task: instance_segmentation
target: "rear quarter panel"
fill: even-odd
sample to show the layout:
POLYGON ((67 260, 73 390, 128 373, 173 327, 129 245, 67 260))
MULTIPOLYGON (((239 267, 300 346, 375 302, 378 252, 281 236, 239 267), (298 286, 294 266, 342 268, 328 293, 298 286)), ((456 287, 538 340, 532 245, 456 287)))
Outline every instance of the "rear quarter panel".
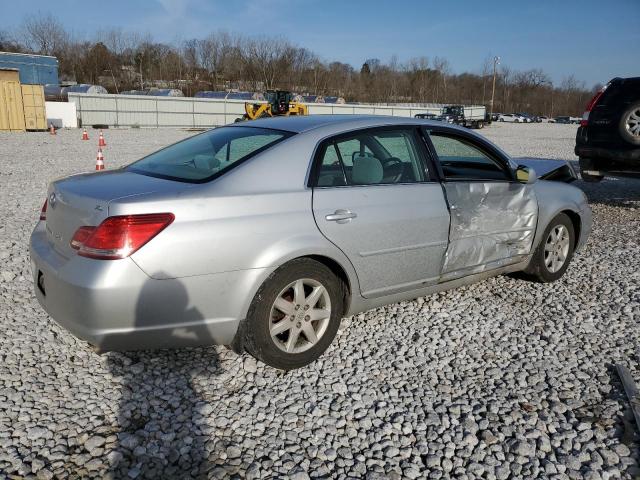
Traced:
POLYGON ((159 279, 176 278, 279 266, 294 258, 307 255, 324 255, 338 262, 357 286, 357 280, 352 266, 344 254, 320 233, 315 223, 312 211, 312 190, 305 186, 313 146, 294 137, 243 164, 216 180, 187 190, 179 190, 174 194, 149 194, 117 200, 109 204, 109 215, 118 215, 130 213, 172 212, 176 221, 130 257, 149 275, 159 279))

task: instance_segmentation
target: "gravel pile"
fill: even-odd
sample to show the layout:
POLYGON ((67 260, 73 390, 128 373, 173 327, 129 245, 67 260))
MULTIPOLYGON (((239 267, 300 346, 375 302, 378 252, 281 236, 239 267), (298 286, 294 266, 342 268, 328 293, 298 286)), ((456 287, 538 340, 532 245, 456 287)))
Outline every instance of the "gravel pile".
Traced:
MULTIPOLYGON (((30 478, 318 478, 472 478, 631 479, 640 477, 640 441, 623 388, 610 365, 624 363, 640 385, 640 245, 640 181, 610 179, 598 185, 576 183, 588 193, 595 215, 594 231, 585 250, 576 256, 564 279, 551 285, 534 284, 503 276, 468 287, 377 309, 344 320, 334 345, 316 364, 284 374, 221 347, 98 355, 50 320, 33 297, 27 245, 50 179, 94 168, 97 134, 91 130, 91 142, 81 142, 79 131, 62 131, 54 138, 45 133, 0 134, 0 399, 0 477, 30 478)), ((481 132, 513 155, 573 159, 574 125, 492 125, 481 132)), ((121 165, 193 132, 174 130, 107 130, 106 168, 121 165)))

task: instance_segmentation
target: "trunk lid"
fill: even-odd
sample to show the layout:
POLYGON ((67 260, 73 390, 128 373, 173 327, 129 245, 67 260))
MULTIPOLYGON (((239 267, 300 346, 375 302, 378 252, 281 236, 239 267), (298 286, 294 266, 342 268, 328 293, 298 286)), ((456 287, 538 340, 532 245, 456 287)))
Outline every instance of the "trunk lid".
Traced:
POLYGON ((176 182, 138 174, 124 170, 117 170, 97 173, 76 175, 50 183, 47 195, 48 202, 46 224, 47 237, 57 252, 67 258, 75 254, 75 250, 71 248, 70 241, 77 229, 81 226, 96 226, 109 216, 109 203, 121 198, 160 192, 174 192, 187 186, 176 182))

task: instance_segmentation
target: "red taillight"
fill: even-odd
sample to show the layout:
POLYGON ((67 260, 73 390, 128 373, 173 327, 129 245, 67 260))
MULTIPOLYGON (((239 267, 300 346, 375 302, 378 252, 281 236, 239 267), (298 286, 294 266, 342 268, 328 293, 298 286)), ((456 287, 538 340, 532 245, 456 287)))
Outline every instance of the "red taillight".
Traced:
POLYGON ((587 126, 588 124, 589 115, 591 111, 596 104, 599 99, 605 91, 606 87, 600 89, 587 104, 580 123, 581 126, 587 126))
POLYGON ((134 253, 174 221, 175 216, 171 213, 128 215, 110 217, 106 219, 97 227, 80 227, 73 237, 71 246, 78 249, 78 254, 82 256, 97 259, 122 259, 134 253), (73 245, 75 239, 77 247, 73 245))
POLYGON ((70 242, 71 247, 77 250, 84 244, 91 234, 95 231, 96 227, 90 226, 81 226, 75 233, 73 237, 70 242))
POLYGON ((40 213, 40 220, 42 221, 46 221, 46 215, 48 202, 49 201, 45 200, 40 213))

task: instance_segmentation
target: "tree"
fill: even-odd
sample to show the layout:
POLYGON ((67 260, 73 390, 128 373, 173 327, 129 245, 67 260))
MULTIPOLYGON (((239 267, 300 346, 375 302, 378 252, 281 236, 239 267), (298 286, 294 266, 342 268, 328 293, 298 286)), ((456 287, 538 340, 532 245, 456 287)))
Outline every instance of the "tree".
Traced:
POLYGON ((23 52, 24 50, 23 46, 18 42, 10 32, 2 30, 0 30, 0 51, 4 51, 8 52, 19 53, 23 52))
MULTIPOLYGON (((142 78, 145 86, 181 88, 187 96, 204 89, 237 89, 259 91, 268 88, 288 89, 297 93, 345 97, 348 101, 398 103, 440 103, 487 104, 493 68, 493 57, 487 56, 479 73, 465 72, 454 74, 448 60, 441 56, 413 58, 404 63, 394 54, 387 63, 377 58, 367 58, 358 70, 345 63, 321 59, 312 51, 293 44, 282 36, 249 37, 223 31, 215 31, 202 38, 192 38, 178 44, 157 43, 151 35, 114 28, 105 29, 90 37, 70 36, 54 16, 41 14, 24 18, 18 41, 10 32, 0 30, 0 49, 8 51, 51 54, 58 56, 60 79, 83 83, 101 82, 111 91, 140 88, 142 78)), ((548 75, 539 67, 517 72, 503 64, 496 78, 496 111, 526 111, 533 114, 548 114, 553 113, 578 115, 593 93, 572 75, 567 77, 555 88, 548 75)))
POLYGON ((52 14, 39 14, 26 17, 22 25, 22 30, 26 45, 32 50, 44 55, 56 55, 62 50, 68 38, 68 36, 61 23, 52 14))

